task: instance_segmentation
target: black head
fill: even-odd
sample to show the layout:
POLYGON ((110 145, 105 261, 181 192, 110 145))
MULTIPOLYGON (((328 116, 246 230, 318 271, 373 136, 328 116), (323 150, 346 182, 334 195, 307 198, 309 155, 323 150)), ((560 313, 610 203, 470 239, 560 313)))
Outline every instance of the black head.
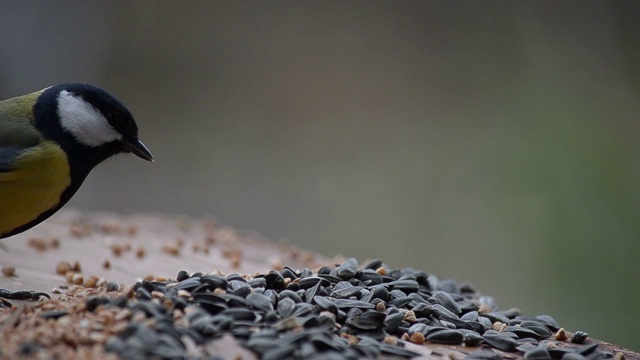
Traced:
POLYGON ((58 143, 68 153, 70 160, 75 159, 84 163, 91 168, 114 154, 130 152, 145 160, 154 161, 151 153, 138 138, 138 128, 133 117, 126 107, 116 98, 104 90, 89 84, 72 83, 58 85, 45 89, 36 102, 34 109, 36 127, 48 138, 58 143))

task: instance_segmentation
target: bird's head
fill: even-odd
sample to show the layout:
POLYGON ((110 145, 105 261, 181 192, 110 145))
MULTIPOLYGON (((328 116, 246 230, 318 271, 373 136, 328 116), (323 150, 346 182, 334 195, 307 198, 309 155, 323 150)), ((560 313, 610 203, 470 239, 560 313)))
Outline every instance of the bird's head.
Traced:
POLYGON ((153 156, 144 144, 138 139, 138 127, 133 117, 127 108, 116 98, 104 90, 92 85, 75 83, 57 85, 45 89, 36 102, 34 109, 35 124, 45 136, 59 144, 69 153, 78 153, 82 152, 95 154, 95 160, 99 162, 118 153, 132 153, 141 158, 153 162, 153 156))

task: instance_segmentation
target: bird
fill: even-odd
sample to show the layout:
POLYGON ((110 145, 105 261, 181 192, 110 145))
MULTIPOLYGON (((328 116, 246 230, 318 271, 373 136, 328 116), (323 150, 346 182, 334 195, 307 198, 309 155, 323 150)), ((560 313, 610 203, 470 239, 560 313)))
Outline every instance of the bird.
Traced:
POLYGON ((7 238, 27 230, 44 221, 63 207, 75 194, 93 168, 112 156, 123 153, 130 153, 153 163, 154 159, 149 149, 139 140, 138 127, 133 116, 123 103, 107 91, 91 84, 79 83, 67 83, 52 86, 32 93, 0 101, 0 239, 7 238))

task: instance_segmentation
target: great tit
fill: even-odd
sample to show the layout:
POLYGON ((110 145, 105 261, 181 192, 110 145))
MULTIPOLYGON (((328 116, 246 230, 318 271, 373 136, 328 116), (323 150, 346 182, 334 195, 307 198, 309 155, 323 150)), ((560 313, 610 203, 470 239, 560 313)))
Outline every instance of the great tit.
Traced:
POLYGON ((57 85, 26 95, 0 101, 0 238, 4 238, 23 232, 48 218, 66 204, 79 188, 91 170, 107 158, 120 153, 131 153, 145 160, 153 161, 153 156, 144 144, 138 139, 138 127, 132 115, 120 101, 104 90, 92 85, 77 83, 57 85))

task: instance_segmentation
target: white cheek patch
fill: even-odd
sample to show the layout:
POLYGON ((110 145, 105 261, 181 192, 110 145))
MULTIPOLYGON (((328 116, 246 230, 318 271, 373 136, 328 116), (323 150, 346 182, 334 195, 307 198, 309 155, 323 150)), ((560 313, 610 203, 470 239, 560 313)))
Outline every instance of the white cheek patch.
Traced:
POLYGON ((100 111, 78 96, 63 89, 58 96, 58 114, 60 118, 61 126, 63 129, 73 135, 76 140, 87 146, 96 147, 115 140, 122 140, 122 135, 113 128, 107 121, 100 111))

